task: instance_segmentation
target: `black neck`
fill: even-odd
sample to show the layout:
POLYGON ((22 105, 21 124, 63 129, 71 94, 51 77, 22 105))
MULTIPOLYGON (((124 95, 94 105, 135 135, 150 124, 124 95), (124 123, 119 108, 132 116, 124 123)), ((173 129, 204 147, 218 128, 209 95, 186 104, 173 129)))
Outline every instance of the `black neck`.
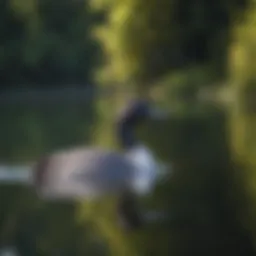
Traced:
POLYGON ((118 138, 121 145, 124 149, 129 149, 132 147, 133 147, 138 144, 138 140, 137 142, 135 135, 134 137, 134 125, 124 122, 118 124, 118 138))
POLYGON ((144 122, 148 115, 148 103, 145 101, 134 101, 136 102, 131 102, 128 106, 125 112, 119 117, 117 121, 118 137, 120 143, 123 148, 128 149, 132 147, 137 145, 138 143, 134 135, 134 129, 140 124, 144 122))

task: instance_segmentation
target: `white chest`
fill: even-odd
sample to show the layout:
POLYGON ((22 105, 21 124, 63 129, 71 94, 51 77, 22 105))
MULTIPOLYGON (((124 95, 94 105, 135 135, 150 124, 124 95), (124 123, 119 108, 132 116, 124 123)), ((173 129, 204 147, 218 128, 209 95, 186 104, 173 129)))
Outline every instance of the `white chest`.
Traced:
POLYGON ((152 154, 149 149, 144 146, 139 146, 133 149, 131 149, 127 154, 128 159, 133 162, 135 169, 135 173, 133 185, 134 190, 139 194, 146 194, 152 191, 157 177, 157 164, 152 154))

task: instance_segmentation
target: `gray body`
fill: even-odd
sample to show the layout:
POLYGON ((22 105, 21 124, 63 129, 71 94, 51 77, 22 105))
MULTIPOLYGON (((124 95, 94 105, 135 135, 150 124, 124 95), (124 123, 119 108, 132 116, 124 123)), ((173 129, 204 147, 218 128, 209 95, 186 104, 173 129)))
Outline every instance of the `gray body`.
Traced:
POLYGON ((49 199, 71 199, 88 198, 86 199, 111 195, 116 195, 132 189, 132 185, 136 174, 136 169, 131 161, 124 155, 117 152, 96 148, 78 148, 80 149, 75 149, 58 152, 43 158, 38 162, 35 168, 35 178, 37 191, 40 195, 49 199))
MULTIPOLYGON (((152 111, 147 101, 136 101, 131 103, 118 119, 115 128, 120 144, 125 151, 123 154, 111 150, 96 148, 82 148, 60 151, 44 157, 38 161, 34 168, 34 172, 33 182, 40 197, 50 200, 88 200, 113 195, 119 198, 119 202, 117 208, 121 218, 121 222, 126 226, 135 228, 143 225, 143 219, 140 215, 136 202, 136 196, 150 193, 154 187, 157 176, 158 167, 149 149, 139 143, 133 133, 133 129, 138 125, 144 122, 147 118, 159 116, 159 112, 152 111)), ((160 118, 164 117, 160 114, 160 118)))

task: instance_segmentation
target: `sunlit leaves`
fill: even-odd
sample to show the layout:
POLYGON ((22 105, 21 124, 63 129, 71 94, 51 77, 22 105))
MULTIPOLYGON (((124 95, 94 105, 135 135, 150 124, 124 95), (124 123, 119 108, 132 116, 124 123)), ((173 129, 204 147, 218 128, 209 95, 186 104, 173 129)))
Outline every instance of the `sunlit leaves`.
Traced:
POLYGON ((34 15, 38 10, 37 8, 38 0, 27 0, 23 1, 15 0, 10 0, 9 3, 11 9, 16 13, 23 16, 23 18, 25 18, 31 15, 34 15))
POLYGON ((256 85, 255 81, 256 77, 255 73, 256 55, 255 47, 256 41, 255 31, 256 27, 256 10, 254 5, 252 4, 250 9, 247 10, 246 15, 243 22, 237 25, 234 29, 234 42, 230 48, 230 60, 229 64, 230 68, 230 88, 234 91, 235 99, 232 105, 230 115, 230 131, 232 151, 234 159, 242 165, 243 169, 236 173, 237 177, 241 180, 241 187, 245 194, 246 201, 247 203, 241 214, 243 223, 250 231, 254 236, 254 245, 256 242, 256 221, 255 217, 256 209, 256 189, 255 182, 256 178, 255 174, 256 166, 256 114, 253 110, 251 105, 255 100, 255 95, 250 95, 255 91, 256 85))
POLYGON ((158 49, 161 45, 163 41, 170 37, 170 22, 171 16, 170 7, 171 3, 164 1, 157 4, 153 1, 140 1, 129 0, 125 1, 101 1, 102 6, 105 6, 107 21, 103 26, 96 30, 96 33, 104 52, 104 63, 103 70, 95 76, 103 83, 111 82, 124 84, 133 81, 136 83, 143 83, 151 78, 159 75, 153 66, 154 61, 159 54, 158 49), (160 17, 157 13, 161 13, 160 17), (106 5, 110 6, 107 9, 106 5))

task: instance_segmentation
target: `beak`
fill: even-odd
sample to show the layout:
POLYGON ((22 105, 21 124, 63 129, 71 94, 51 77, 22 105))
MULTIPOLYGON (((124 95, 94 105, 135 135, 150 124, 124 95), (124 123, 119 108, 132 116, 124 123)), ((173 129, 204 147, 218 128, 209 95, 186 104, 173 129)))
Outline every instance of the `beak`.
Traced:
POLYGON ((169 118, 169 113, 167 111, 157 108, 152 108, 150 111, 150 118, 153 120, 165 120, 169 118))
POLYGON ((163 163, 159 163, 158 168, 158 177, 161 179, 167 179, 172 175, 173 169, 171 165, 169 163, 168 165, 163 163))

